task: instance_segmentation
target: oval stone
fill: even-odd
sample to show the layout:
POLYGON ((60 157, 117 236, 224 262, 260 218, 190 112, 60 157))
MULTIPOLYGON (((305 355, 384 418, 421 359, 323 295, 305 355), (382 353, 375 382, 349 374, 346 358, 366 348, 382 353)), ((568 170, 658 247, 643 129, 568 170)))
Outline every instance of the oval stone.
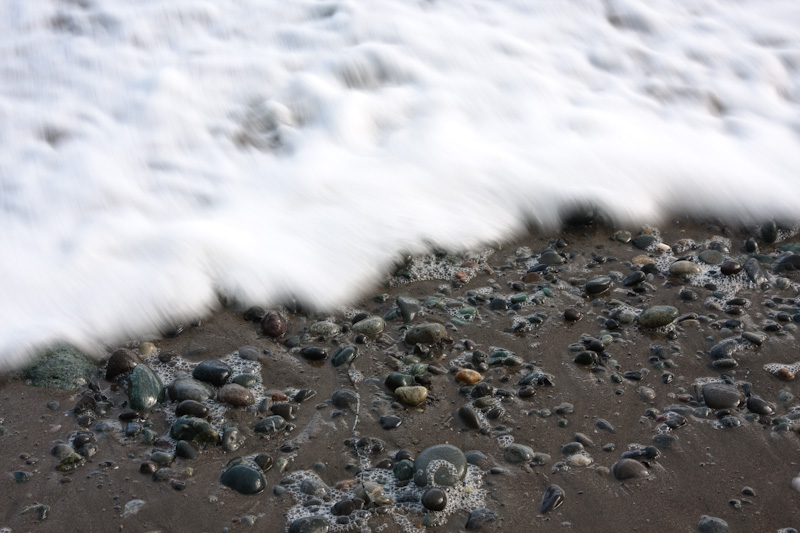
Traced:
POLYGON ((547 487, 541 501, 540 508, 540 513, 545 514, 559 507, 564 501, 565 494, 563 489, 557 485, 553 484, 547 487))
POLYGON ((357 347, 350 345, 343 345, 335 350, 331 357, 331 362, 334 367, 342 366, 351 362, 357 357, 357 347))
POLYGON ((713 409, 728 409, 737 407, 743 401, 744 397, 740 391, 735 386, 722 383, 707 383, 702 388, 702 393, 706 405, 713 409))
POLYGON ((310 516, 297 519, 289 526, 289 533, 327 533, 330 527, 328 522, 324 517, 318 516, 310 516))
POLYGON ((468 369, 462 369, 456 373, 455 378, 456 382, 468 385, 472 385, 480 381, 483 377, 480 373, 474 370, 468 369))
POLYGON ((535 453, 530 447, 515 443, 504 448, 503 452, 503 456, 505 460, 512 464, 529 463, 533 460, 535 453))
POLYGON ((203 382, 209 383, 216 386, 221 386, 226 383, 232 374, 232 368, 227 364, 222 361, 216 360, 207 360, 200 363, 193 371, 192 376, 196 379, 203 382))
POLYGON ((222 474, 220 481, 222 484, 242 494, 249 495, 260 493, 266 488, 266 482, 261 472, 249 466, 241 464, 238 464, 231 467, 222 474))
POLYGON ((695 263, 690 261, 680 260, 675 262, 670 265, 669 269, 669 273, 674 276, 695 275, 702 273, 702 269, 695 263))
POLYGON ((192 378, 183 378, 174 380, 167 388, 167 391, 171 400, 179 402, 186 400, 193 400, 197 402, 201 402, 210 398, 214 391, 206 384, 192 378))
POLYGON ((467 467, 467 462, 465 454, 458 448, 452 445, 446 444, 441 444, 427 448, 421 452, 414 463, 415 468, 414 481, 417 486, 427 486, 427 475, 433 473, 433 479, 436 484, 442 486, 452 486, 466 477, 467 467), (454 467, 454 471, 440 467, 434 473, 427 471, 432 462, 440 460, 445 461, 454 467))
POLYGON ((698 259, 704 263, 710 265, 719 265, 723 263, 725 259, 724 254, 717 250, 712 249, 704 250, 698 254, 698 259))
POLYGON ((637 319, 640 326, 649 329, 662 327, 672 323, 679 313, 678 309, 672 306, 664 305, 657 305, 649 308, 643 311, 637 319))
POLYGON ((274 339, 282 337, 287 332, 287 323, 279 313, 275 311, 271 311, 266 314, 262 320, 261 325, 262 332, 267 336, 274 339))
POLYGON ((362 334, 373 339, 379 337, 385 329, 385 321, 380 316, 371 316, 360 321, 353 325, 352 329, 355 334, 362 334))
POLYGON ((403 403, 407 405, 414 406, 421 404, 427 399, 428 391, 424 386, 406 386, 397 388, 394 392, 398 399, 403 403))
POLYGON ((608 290, 611 284, 611 278, 607 276, 600 276, 602 277, 595 278, 587 282, 585 286, 587 294, 599 294, 608 290))
POLYGON ((129 403, 131 409, 142 412, 150 410, 157 404, 164 401, 165 397, 165 389, 158 375, 154 372, 145 364, 138 364, 127 378, 129 403))
POLYGON ((209 422, 203 419, 187 416, 182 416, 175 421, 170 429, 170 437, 176 440, 182 440, 193 441, 205 444, 217 444, 219 440, 219 433, 213 428, 209 422))
POLYGON ((245 387, 234 383, 223 385, 217 395, 218 401, 237 407, 245 407, 251 405, 256 401, 251 391, 245 387))
POLYGON ((640 462, 634 459, 624 458, 613 465, 611 469, 612 473, 616 479, 621 481, 631 479, 646 477, 649 475, 648 469, 640 462))
POLYGON ((120 348, 115 351, 108 360, 105 378, 108 381, 113 381, 118 377, 126 374, 132 371, 141 361, 133 351, 125 348, 120 348))
POLYGON ((286 428, 287 424, 286 420, 282 416, 274 415, 262 419, 254 428, 254 432, 268 434, 275 433, 286 428))

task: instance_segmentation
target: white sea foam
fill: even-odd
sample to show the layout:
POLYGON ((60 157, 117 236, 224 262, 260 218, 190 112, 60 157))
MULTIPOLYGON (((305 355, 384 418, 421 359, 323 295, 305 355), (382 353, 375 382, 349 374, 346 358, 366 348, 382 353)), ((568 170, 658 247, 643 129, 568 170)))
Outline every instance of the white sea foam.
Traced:
POLYGON ((800 32, 800 3, 789 0, 625 0, 553 2, 545 0, 346 1, 224 0, 214 1, 0 0, 0 369, 17 365, 36 347, 59 339, 89 350, 102 341, 146 335, 167 323, 207 314, 221 293, 245 303, 271 303, 291 294, 308 303, 330 307, 348 302, 401 251, 421 251, 426 242, 463 249, 508 236, 528 222, 553 226, 566 206, 589 200, 623 223, 651 221, 671 211, 759 218, 800 214, 800 32))

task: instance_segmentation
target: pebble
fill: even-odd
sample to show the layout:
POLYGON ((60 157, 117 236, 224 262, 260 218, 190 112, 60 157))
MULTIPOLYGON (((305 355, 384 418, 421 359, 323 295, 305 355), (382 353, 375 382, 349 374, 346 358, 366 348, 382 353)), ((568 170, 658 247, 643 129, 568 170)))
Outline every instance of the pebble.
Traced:
POLYGON ((728 409, 737 407, 743 402, 744 398, 742 394, 735 386, 722 383, 709 383, 702 386, 702 394, 706 405, 713 409, 728 409))
POLYGON ((136 411, 144 412, 148 411, 165 399, 165 389, 158 375, 154 372, 145 364, 140 364, 135 367, 126 380, 128 388, 129 406, 136 411))
POLYGON ((398 296, 396 302, 402 318, 405 323, 411 322, 421 310, 421 306, 419 301, 413 298, 406 296, 398 296))
POLYGON ((761 415, 771 415, 775 414, 776 410, 775 405, 757 396, 750 396, 747 400, 747 408, 752 412, 761 415))
POLYGON ((729 526, 727 522, 717 517, 703 516, 697 526, 700 533, 724 533, 729 531, 729 526))
POLYGON ((213 394, 213 390, 205 383, 189 377, 174 380, 167 388, 167 393, 172 401, 182 402, 185 400, 192 400, 198 402, 202 402, 210 398, 213 394))
POLYGON ((601 419, 596 420, 595 424, 597 428, 612 433, 616 432, 612 424, 606 420, 601 418, 601 419))
POLYGON ((484 525, 497 521, 497 516, 495 512, 489 509, 481 508, 471 511, 467 522, 465 526, 465 530, 473 531, 482 529, 484 525))
POLYGON ((624 458, 612 466, 611 471, 616 479, 622 481, 624 480, 645 477, 649 475, 648 469, 640 462, 634 459, 624 458))
POLYGON ((437 487, 432 487, 425 491, 421 499, 422 505, 427 509, 436 512, 444 510, 447 504, 447 496, 444 490, 437 487))
POLYGON ((245 438, 237 428, 233 427, 228 427, 223 432, 221 443, 222 450, 229 453, 234 452, 241 448, 245 441, 245 438))
POLYGON ((358 349, 352 345, 342 345, 334 351, 331 357, 331 362, 334 367, 342 366, 351 362, 355 359, 358 353, 358 349))
POLYGON ((698 255, 698 259, 704 263, 711 265, 718 265, 722 264, 725 260, 724 254, 718 250, 710 249, 701 251, 698 255))
POLYGON ((384 382, 388 389, 393 392, 400 387, 405 387, 413 385, 414 381, 414 377, 410 374, 399 372, 392 372, 385 378, 384 382))
POLYGON ((209 412, 209 408, 203 404, 194 400, 183 400, 176 406, 175 413, 178 418, 185 415, 201 418, 208 416, 209 412))
POLYGON ((632 240, 633 245, 638 249, 645 250, 651 246, 656 243, 657 239, 655 236, 648 234, 640 234, 632 240))
POLYGON ((231 383, 221 387, 217 395, 217 400, 235 407, 245 407, 255 403, 255 398, 251 391, 242 385, 231 383))
POLYGON ((374 339, 378 338, 383 332, 385 328, 385 321, 380 316, 371 316, 360 321, 354 324, 352 328, 353 332, 357 334, 361 334, 374 339))
POLYGON ((242 494, 249 495, 260 493, 266 489, 266 482, 261 472, 247 465, 237 464, 227 469, 221 476, 220 481, 223 485, 228 487, 242 494))
POLYGON ((723 262, 720 266, 720 271, 723 275, 728 276, 736 275, 742 271, 742 266, 739 262, 730 260, 723 262))
POLYGON ((105 379, 111 382, 115 381, 118 377, 126 375, 134 369, 141 361, 133 351, 125 348, 120 348, 115 350, 108 360, 106 371, 105 379))
POLYGON ((382 428, 386 430, 394 429, 400 426, 403 420, 398 416, 394 415, 384 415, 380 417, 379 422, 382 428))
POLYGON ((520 444, 514 443, 505 447, 503 451, 503 456, 505 460, 512 464, 529 463, 534 459, 534 452, 530 447, 520 444))
POLYGON ((334 392, 331 397, 331 403, 336 407, 341 409, 354 407, 358 401, 358 394, 348 389, 343 389, 334 392))
POLYGON ((583 316, 581 312, 574 308, 567 308, 564 312, 564 317, 566 321, 572 322, 576 322, 580 320, 583 316))
POLYGON ((585 287, 587 294, 593 295, 602 293, 608 290, 611 284, 611 278, 607 276, 601 276, 591 280, 586 283, 585 287))
POLYGON ((223 361, 215 360, 206 360, 197 365, 191 376, 197 380, 217 386, 223 386, 231 376, 233 371, 231 367, 223 361))
POLYGON ((398 387, 394 392, 399 401, 407 405, 414 406, 421 404, 427 399, 428 391, 426 387, 422 386, 405 386, 403 387, 398 387))
POLYGON ((478 372, 474 370, 468 369, 462 369, 456 373, 455 378, 456 382, 469 385, 473 385, 483 379, 483 376, 478 372))
POLYGON ((791 488, 797 492, 800 492, 800 476, 799 476, 792 478, 791 484, 791 488))
POLYGON ((263 334, 271 338, 277 339, 283 336, 287 330, 287 324, 283 317, 277 311, 269 311, 264 317, 261 322, 261 327, 263 334))
POLYGON ((564 501, 565 495, 564 490, 557 485, 553 484, 548 486, 543 495, 540 506, 540 514, 546 514, 562 505, 564 501))
POLYGON ((672 323, 679 313, 678 309, 674 307, 666 305, 657 305, 649 308, 643 311, 637 319, 640 326, 646 328, 650 329, 662 327, 672 323))
POLYGON ((274 415, 265 418, 258 422, 253 430, 257 433, 272 434, 287 428, 287 422, 282 416, 274 415))
POLYGON ((738 350, 738 341, 734 338, 730 338, 722 341, 713 346, 709 351, 709 356, 713 359, 723 359, 732 358, 733 354, 738 350))
POLYGON ((216 445, 219 441, 219 433, 213 428, 209 422, 203 419, 187 416, 180 416, 172 425, 170 429, 170 437, 176 440, 181 440, 194 441, 199 443, 216 445))
POLYGON ((333 322, 328 320, 320 321, 313 324, 309 329, 309 333, 312 337, 322 339, 327 339, 340 334, 341 330, 340 326, 333 322))
POLYGON ((300 351, 300 355, 304 358, 311 361, 319 361, 327 359, 328 355, 327 351, 320 347, 311 346, 302 348, 300 351))
POLYGON ((405 341, 408 344, 433 344, 446 337, 447 333, 445 327, 439 323, 425 323, 413 327, 406 332, 405 341))
POLYGON ((461 407, 457 410, 457 414, 460 420, 470 429, 480 429, 482 425, 477 413, 472 407, 466 405, 461 407))
POLYGON ((195 459, 198 457, 198 453, 196 449, 188 442, 184 440, 181 440, 177 442, 175 450, 175 455, 182 458, 189 459, 195 459))
POLYGON ((446 444, 441 444, 427 448, 420 453, 414 463, 415 472, 414 475, 414 481, 417 486, 423 486, 427 485, 427 477, 431 472, 427 471, 431 462, 441 460, 448 462, 454 467, 454 472, 442 467, 438 468, 433 475, 433 479, 436 484, 440 486, 452 486, 466 477, 467 467, 467 462, 465 454, 458 448, 452 445, 446 444))

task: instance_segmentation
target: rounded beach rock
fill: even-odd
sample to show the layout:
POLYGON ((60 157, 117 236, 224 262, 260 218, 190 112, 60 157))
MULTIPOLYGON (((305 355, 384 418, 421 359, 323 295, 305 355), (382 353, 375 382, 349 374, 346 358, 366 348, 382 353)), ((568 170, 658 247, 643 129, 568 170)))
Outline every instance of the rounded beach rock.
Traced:
POLYGON ((398 399, 403 403, 407 405, 414 406, 421 404, 427 399, 428 391, 424 386, 404 386, 402 387, 398 387, 394 392, 398 399))
POLYGON ((649 308, 643 311, 639 316, 637 320, 640 326, 646 328, 650 329, 662 327, 672 323, 679 313, 678 309, 672 306, 664 305, 657 305, 649 308))
POLYGON ((409 344, 433 344, 446 337, 446 329, 441 323, 427 323, 415 326, 407 331, 405 338, 405 342, 409 344))

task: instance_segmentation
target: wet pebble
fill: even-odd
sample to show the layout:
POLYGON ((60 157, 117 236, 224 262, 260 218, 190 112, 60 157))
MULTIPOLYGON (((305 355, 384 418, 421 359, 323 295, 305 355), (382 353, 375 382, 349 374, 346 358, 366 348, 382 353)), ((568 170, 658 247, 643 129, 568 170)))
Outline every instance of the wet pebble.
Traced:
POLYGON ((261 327, 262 331, 265 335, 274 339, 282 337, 287 332, 287 323, 279 313, 275 311, 269 311, 264 317, 261 322, 261 327))
POLYGON ((405 342, 409 344, 433 344, 446 337, 447 333, 445 328, 442 324, 436 323, 425 323, 413 327, 406 332, 405 342))
POLYGON ((458 448, 452 445, 446 444, 441 444, 427 448, 420 453, 414 463, 415 470, 414 477, 415 484, 418 486, 423 486, 427 485, 427 476, 433 473, 433 481, 440 486, 453 486, 459 481, 465 478, 467 470, 467 462, 465 454, 458 448), (447 468, 439 467, 434 473, 428 470, 432 462, 441 460, 445 461, 454 467, 453 471, 447 468))
POLYGON ((328 355, 327 351, 320 347, 312 346, 308 346, 300 350, 300 355, 305 359, 311 361, 319 361, 327 359, 328 355))
POLYGON ((213 428, 209 422, 203 419, 187 416, 180 416, 172 425, 170 429, 170 436, 176 440, 184 440, 216 445, 219 440, 219 433, 213 428))
POLYGON ((505 460, 512 464, 529 463, 534 459, 534 451, 529 447, 521 444, 513 443, 503 449, 503 456, 505 460))
POLYGON ((665 305, 659 305, 648 308, 639 315, 638 320, 639 326, 650 329, 662 327, 671 323, 678 316, 679 312, 677 308, 665 305))
POLYGON ((361 334, 374 339, 379 337, 383 332, 385 328, 385 324, 384 319, 378 316, 371 316, 354 324, 352 329, 354 333, 361 334))
POLYGON ((356 358, 358 351, 356 347, 351 345, 342 345, 334 351, 331 357, 331 362, 334 367, 342 366, 351 362, 356 358))
POLYGON ((483 376, 478 372, 474 370, 468 369, 462 369, 457 372, 455 376, 455 381, 463 384, 472 385, 482 380, 483 376))
POLYGON ((543 494, 540 506, 540 514, 546 514, 562 505, 564 501, 565 495, 564 490, 556 484, 550 484, 543 494))
POLYGON ((744 399, 743 395, 735 386, 722 383, 709 383, 702 386, 702 394, 706 405, 713 409, 727 409, 737 407, 744 399))
POLYGON ((358 395, 353 391, 344 389, 334 392, 331 398, 331 403, 336 407, 342 409, 354 407, 358 401, 358 395))
POLYGON ((247 465, 237 464, 227 469, 221 476, 220 481, 223 485, 242 494, 249 495, 260 493, 266 488, 266 482, 261 472, 247 465))
POLYGON ((586 283, 585 287, 587 294, 594 295, 602 293, 608 290, 611 284, 611 278, 607 276, 600 276, 602 277, 595 278, 591 280, 586 283))
POLYGON ((138 364, 126 379, 128 390, 129 404, 132 409, 143 412, 150 410, 156 405, 165 400, 165 390, 160 378, 146 364, 138 364))
POLYGON ((229 365, 222 361, 216 360, 207 360, 200 363, 193 371, 192 377, 200 381, 217 386, 223 386, 232 375, 232 369, 229 365))
POLYGON ((727 522, 717 517, 703 516, 697 526, 700 533, 724 533, 729 531, 729 526, 727 522))
POLYGON ((223 432, 221 443, 222 450, 229 453, 239 450, 245 441, 245 438, 237 428, 233 427, 228 427, 223 432))
POLYGON ((628 458, 623 458, 612 466, 611 471, 615 478, 621 481, 638 478, 649 476, 649 470, 640 462, 634 459, 628 458))
POLYGON ((489 509, 483 508, 472 510, 465 526, 465 530, 474 531, 482 529, 486 524, 494 522, 497 520, 497 516, 495 512, 489 509))
POLYGON ((203 418, 209 415, 209 408, 200 402, 193 400, 183 400, 176 406, 175 413, 177 417, 188 415, 194 417, 203 418))
POLYGON ((205 383, 192 378, 181 378, 174 381, 166 388, 170 399, 174 401, 181 402, 185 400, 193 400, 197 402, 201 402, 210 398, 214 391, 205 383))
POLYGON ((400 402, 407 405, 414 406, 422 404, 427 399, 428 391, 426 387, 422 386, 406 386, 397 388, 394 392, 400 402))
POLYGON ((702 273, 702 270, 699 265, 690 261, 680 260, 675 262, 670 265, 669 269, 669 273, 674 276, 696 275, 702 273))
POLYGON ((182 458, 189 459, 195 459, 198 457, 198 453, 196 449, 188 442, 184 440, 181 440, 177 442, 175 450, 175 455, 182 458))
POLYGON ((398 296, 396 303, 400 312, 403 321, 407 323, 412 321, 421 310, 421 306, 419 301, 413 298, 406 296, 398 296))
POLYGON ((482 424, 478 415, 476 411, 471 407, 466 405, 461 407, 457 410, 457 414, 460 420, 464 423, 467 428, 474 429, 480 429, 482 424))
POLYGON ((582 313, 578 310, 574 308, 567 308, 564 312, 564 319, 570 322, 575 322, 579 321, 582 317, 582 313))
POLYGON ((776 410, 775 405, 757 396, 750 396, 747 400, 747 408, 752 412, 761 415, 771 415, 775 414, 776 410))
POLYGON ((284 429, 287 427, 287 423, 285 419, 277 415, 273 415, 263 419, 257 423, 253 430, 257 433, 270 434, 275 433, 284 429))
POLYGON ((382 428, 387 430, 394 429, 400 426, 402 422, 401 418, 395 415, 384 415, 380 417, 379 422, 382 428))
POLYGON ((235 407, 245 407, 255 403, 255 399, 251 391, 242 385, 231 383, 222 386, 218 392, 217 397, 218 401, 228 404, 235 407))
POLYGON ((612 433, 616 432, 612 424, 606 420, 601 418, 601 419, 596 420, 595 424, 597 428, 612 433))
POLYGON ((433 487, 425 491, 421 499, 422 505, 427 509, 436 512, 444 510, 447 504, 447 496, 444 490, 437 487, 433 487))
POLYGON ((119 348, 113 352, 108 361, 106 370, 105 379, 108 381, 115 381, 118 377, 126 375, 134 369, 141 361, 137 355, 131 350, 124 348, 119 348))

